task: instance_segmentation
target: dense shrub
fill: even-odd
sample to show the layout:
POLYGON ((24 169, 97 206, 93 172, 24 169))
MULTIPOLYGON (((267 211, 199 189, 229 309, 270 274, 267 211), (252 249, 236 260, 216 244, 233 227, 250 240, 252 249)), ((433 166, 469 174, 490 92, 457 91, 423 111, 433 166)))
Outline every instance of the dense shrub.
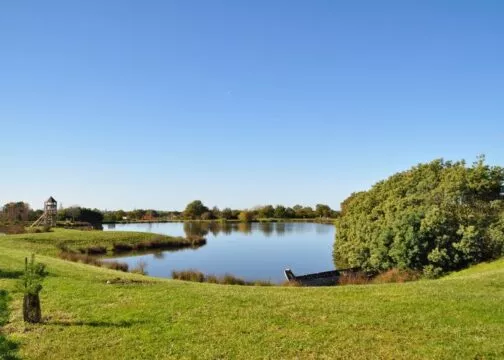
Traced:
POLYGON ((504 179, 504 169, 500 167, 490 167, 484 163, 484 158, 480 157, 470 168, 463 162, 453 162, 437 160, 427 164, 421 164, 378 183, 366 192, 354 193, 342 203, 341 217, 336 220, 337 232, 334 250, 334 260, 338 267, 360 267, 369 273, 378 273, 394 268, 422 271, 429 276, 435 277, 445 272, 460 269, 472 264, 502 256, 504 247, 504 202, 499 196, 501 184, 504 179))

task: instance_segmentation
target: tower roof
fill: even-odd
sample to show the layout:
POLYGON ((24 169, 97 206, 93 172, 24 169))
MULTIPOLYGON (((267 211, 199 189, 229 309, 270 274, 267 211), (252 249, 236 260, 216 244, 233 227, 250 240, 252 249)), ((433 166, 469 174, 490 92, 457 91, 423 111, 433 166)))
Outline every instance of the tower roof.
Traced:
POLYGON ((51 203, 56 203, 57 202, 52 196, 48 198, 46 202, 51 203))

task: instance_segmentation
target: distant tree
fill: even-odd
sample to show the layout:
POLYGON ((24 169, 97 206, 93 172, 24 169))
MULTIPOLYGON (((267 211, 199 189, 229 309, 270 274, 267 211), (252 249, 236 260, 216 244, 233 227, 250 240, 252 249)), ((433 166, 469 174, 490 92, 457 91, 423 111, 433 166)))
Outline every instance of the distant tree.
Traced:
POLYGON ((187 205, 184 211, 184 218, 189 219, 199 219, 203 213, 207 212, 210 210, 199 200, 195 200, 187 205))
POLYGON ((222 210, 221 215, 222 218, 228 220, 233 219, 233 212, 230 208, 226 208, 222 210))
POLYGON ((275 213, 275 210, 273 206, 271 205, 267 205, 258 209, 258 217, 261 218, 273 218, 275 213))
POLYGON ((285 218, 286 214, 286 209, 285 207, 281 205, 277 205, 275 208, 274 213, 274 217, 277 218, 285 218))
POLYGON ((87 222, 93 225, 93 226, 98 227, 103 221, 103 215, 99 210, 95 209, 84 208, 80 208, 80 214, 78 218, 77 219, 78 221, 87 222))
POLYGON ((72 206, 62 210, 64 215, 65 219, 70 219, 73 221, 79 221, 79 220, 81 213, 81 208, 78 206, 72 206))
POLYGON ((212 214, 214 219, 218 219, 222 217, 222 214, 220 210, 217 206, 214 206, 211 211, 212 214))
POLYGON ((294 212, 293 208, 287 207, 285 211, 285 213, 284 217, 288 219, 294 218, 296 217, 295 210, 294 212))
POLYGON ((158 211, 150 209, 152 210, 147 210, 142 218, 144 220, 153 220, 159 217, 158 211))
POLYGON ((43 213, 43 210, 34 210, 30 209, 29 214, 28 220, 32 222, 35 221, 41 217, 43 213))
POLYGON ((327 205, 323 204, 317 204, 315 210, 316 215, 319 217, 325 217, 323 218, 331 217, 332 213, 332 209, 327 205))
POLYGON ((316 214, 312 208, 308 206, 303 208, 302 213, 304 218, 313 218, 317 215, 316 214))
POLYGON ((304 218, 305 216, 305 214, 303 212, 303 207, 300 205, 298 204, 292 207, 293 210, 296 218, 304 218))
POLYGON ((146 210, 142 209, 136 209, 129 213, 129 217, 133 219, 139 220, 143 219, 143 218, 146 214, 146 210))
POLYGON ((200 219, 203 220, 211 220, 215 219, 215 218, 214 214, 210 211, 207 211, 202 214, 201 213, 200 219))
POLYGON ((10 202, 12 203, 5 204, 2 208, 2 212, 4 221, 13 222, 24 221, 28 221, 29 217, 30 207, 28 203, 20 202, 10 202))
POLYGON ((246 210, 242 210, 244 211, 241 211, 238 217, 238 219, 242 222, 250 222, 253 220, 253 216, 252 212, 246 210))

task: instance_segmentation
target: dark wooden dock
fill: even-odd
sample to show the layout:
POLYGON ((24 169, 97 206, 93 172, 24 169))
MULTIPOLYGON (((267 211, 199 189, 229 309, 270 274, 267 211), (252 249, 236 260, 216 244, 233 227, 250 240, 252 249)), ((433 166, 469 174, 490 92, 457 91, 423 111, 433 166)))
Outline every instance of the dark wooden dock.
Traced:
POLYGON ((296 282, 303 286, 331 286, 338 285, 339 276, 359 273, 360 269, 356 268, 352 268, 350 269, 346 269, 334 270, 323 272, 301 275, 296 276, 289 268, 284 271, 286 277, 288 281, 292 282, 296 282))

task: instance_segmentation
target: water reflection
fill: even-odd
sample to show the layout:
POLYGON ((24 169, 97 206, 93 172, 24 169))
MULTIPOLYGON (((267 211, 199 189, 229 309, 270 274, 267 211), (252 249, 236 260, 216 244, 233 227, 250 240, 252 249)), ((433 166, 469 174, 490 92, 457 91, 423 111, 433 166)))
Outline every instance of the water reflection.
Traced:
MULTIPOLYGON (((282 222, 276 223, 267 222, 259 223, 246 223, 224 222, 219 222, 187 222, 183 223, 183 228, 185 236, 195 235, 205 237, 210 233, 215 237, 221 234, 228 235, 235 233, 250 234, 253 232, 259 232, 268 237, 274 234, 281 236, 294 232, 298 233, 308 231, 311 227, 304 229, 304 223, 286 223, 282 222)), ((323 234, 331 232, 331 227, 317 227, 317 232, 323 234)), ((149 228, 150 232, 153 229, 149 228)))
MULTIPOLYGON (((193 235, 205 237, 211 233, 215 238, 221 234, 226 235, 230 235, 233 233, 250 234, 253 232, 259 232, 268 237, 275 235, 282 236, 293 232, 300 233, 312 231, 313 224, 309 223, 268 222, 254 223, 220 222, 219 221, 207 222, 191 221, 193 222, 175 223, 170 224, 182 224, 185 237, 193 235)), ((155 232, 156 227, 161 223, 140 223, 144 231, 151 232, 155 232)), ((329 226, 316 226, 315 231, 319 234, 327 234, 334 230, 329 226)), ((106 224, 107 230, 116 230, 116 224, 106 224)), ((130 225, 134 226, 134 224, 126 224, 126 226, 130 225)))

